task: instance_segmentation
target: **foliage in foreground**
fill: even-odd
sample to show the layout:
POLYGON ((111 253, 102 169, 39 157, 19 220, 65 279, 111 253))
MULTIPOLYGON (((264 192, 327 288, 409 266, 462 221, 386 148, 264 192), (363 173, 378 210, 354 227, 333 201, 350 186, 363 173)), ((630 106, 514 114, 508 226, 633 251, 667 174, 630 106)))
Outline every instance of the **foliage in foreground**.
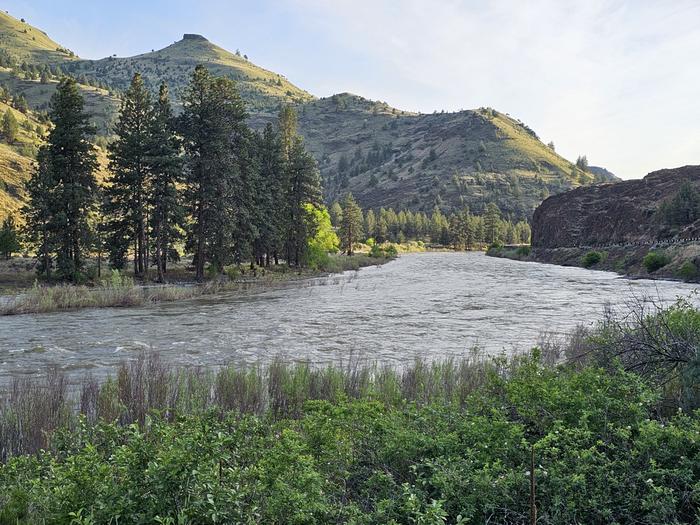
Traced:
POLYGON ((700 465, 700 420, 682 413, 664 423, 652 419, 650 410, 654 397, 638 378, 624 372, 608 373, 596 368, 544 367, 537 357, 521 361, 508 378, 494 374, 462 404, 405 402, 394 404, 364 398, 305 402, 297 417, 253 416, 215 410, 169 422, 154 414, 142 426, 102 423, 92 426, 83 421, 75 430, 59 432, 54 438, 52 451, 14 458, 0 469, 0 523, 117 523, 198 523, 422 523, 528 523, 530 450, 534 446, 540 523, 673 523, 694 522, 700 495, 697 483, 700 465))

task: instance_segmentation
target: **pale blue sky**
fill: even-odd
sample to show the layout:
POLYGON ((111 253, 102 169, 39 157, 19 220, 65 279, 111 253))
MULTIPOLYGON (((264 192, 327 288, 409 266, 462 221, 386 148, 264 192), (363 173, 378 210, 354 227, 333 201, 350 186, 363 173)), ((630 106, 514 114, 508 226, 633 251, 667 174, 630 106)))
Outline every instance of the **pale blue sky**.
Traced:
POLYGON ((658 168, 700 163, 700 0, 587 0, 480 1, 438 0, 194 0, 186 1, 84 0, 5 0, 3 8, 48 32, 51 37, 86 58, 100 58, 114 53, 126 56, 164 47, 188 32, 200 33, 228 50, 240 49, 257 64, 285 75, 295 84, 320 97, 347 90, 404 109, 427 112, 490 106, 524 120, 545 142, 553 140, 559 152, 571 159, 586 153, 592 164, 602 165, 625 178, 636 178, 658 168))

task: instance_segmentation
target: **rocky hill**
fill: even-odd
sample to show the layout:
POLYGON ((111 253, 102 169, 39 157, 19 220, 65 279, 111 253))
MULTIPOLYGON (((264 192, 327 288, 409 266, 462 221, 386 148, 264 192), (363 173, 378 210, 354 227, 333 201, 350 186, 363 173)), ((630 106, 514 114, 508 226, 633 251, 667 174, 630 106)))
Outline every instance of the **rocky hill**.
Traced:
POLYGON ((700 220, 694 220, 687 224, 673 228, 661 220, 657 212, 662 204, 672 199, 683 183, 687 181, 700 190, 700 166, 687 166, 675 169, 668 169, 652 172, 642 179, 575 189, 546 199, 534 212, 532 228, 532 248, 545 249, 580 247, 607 246, 630 243, 637 244, 651 244, 661 240, 697 238, 700 234, 700 220))
MULTIPOLYGON (((119 104, 119 93, 126 88, 135 72, 140 72, 154 90, 161 81, 168 81, 176 103, 196 64, 205 64, 213 73, 235 79, 248 107, 251 125, 256 128, 274 119, 282 103, 297 106, 301 133, 318 161, 329 202, 352 190, 363 207, 389 207, 428 211, 439 205, 446 212, 465 205, 480 213, 488 202, 493 202, 514 219, 529 217, 539 202, 547 196, 580 186, 610 180, 610 174, 582 171, 540 141, 534 131, 509 115, 488 108, 452 113, 415 114, 347 93, 319 99, 292 84, 282 75, 258 67, 240 53, 232 53, 210 42, 203 36, 190 34, 166 48, 132 57, 109 57, 98 60, 83 60, 53 41, 43 32, 22 21, 3 14, 0 18, 0 55, 10 57, 14 65, 0 68, 0 81, 14 94, 22 95, 37 114, 46 110, 57 81, 57 76, 39 78, 35 71, 50 69, 75 76, 81 83, 86 105, 100 134, 109 137, 119 104)), ((23 168, 17 171, 20 179, 28 177, 23 168)), ((1 170, 0 181, 9 178, 1 170)))
POLYGON ((576 187, 610 179, 582 171, 540 141, 534 131, 510 116, 489 108, 452 113, 412 114, 350 94, 341 94, 307 103, 300 108, 300 127, 307 143, 318 159, 328 200, 336 199, 348 191, 352 191, 363 207, 377 208, 382 206, 430 211, 436 206, 446 210, 467 205, 474 211, 481 212, 487 203, 494 202, 505 212, 515 217, 529 217, 536 206, 547 196, 576 187))
POLYGON ((66 69, 77 78, 102 83, 114 88, 126 90, 135 72, 141 73, 147 86, 155 92, 162 81, 166 81, 176 97, 186 85, 196 64, 204 64, 214 75, 229 77, 236 81, 242 96, 247 102, 249 111, 256 114, 276 111, 281 103, 290 104, 298 104, 314 99, 310 94, 292 84, 282 75, 268 71, 255 65, 240 53, 232 53, 212 43, 202 36, 194 34, 185 34, 182 39, 163 49, 131 57, 122 58, 113 56, 98 60, 84 60, 73 62, 66 69))

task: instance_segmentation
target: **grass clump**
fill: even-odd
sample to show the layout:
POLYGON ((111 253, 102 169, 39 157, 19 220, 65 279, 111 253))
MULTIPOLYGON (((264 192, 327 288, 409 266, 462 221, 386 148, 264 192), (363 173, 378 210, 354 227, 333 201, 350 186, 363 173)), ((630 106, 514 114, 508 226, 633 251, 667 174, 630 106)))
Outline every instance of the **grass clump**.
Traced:
POLYGON ((677 271, 676 274, 677 276, 685 281, 692 281, 698 278, 698 269, 694 262, 689 260, 686 260, 677 271))
POLYGON ((598 264, 604 260, 604 253, 599 251, 592 250, 588 252, 582 257, 581 261, 581 265, 585 268, 590 268, 598 264))
POLYGON ((662 268, 670 263, 670 257, 664 253, 659 251, 649 251, 645 256, 642 261, 643 265, 649 273, 653 273, 662 268))

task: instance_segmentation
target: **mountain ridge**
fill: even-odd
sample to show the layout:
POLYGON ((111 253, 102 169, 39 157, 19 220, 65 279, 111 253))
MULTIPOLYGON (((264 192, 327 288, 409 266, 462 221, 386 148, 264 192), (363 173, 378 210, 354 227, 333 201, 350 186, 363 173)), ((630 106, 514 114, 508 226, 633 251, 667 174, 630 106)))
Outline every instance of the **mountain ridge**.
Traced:
MULTIPOLYGON (((478 213, 489 202, 496 202, 506 215, 516 218, 528 218, 545 196, 579 186, 610 180, 606 173, 596 174, 581 170, 541 141, 535 132, 522 122, 492 108, 428 114, 408 112, 348 92, 318 98, 291 83, 282 75, 259 67, 238 52, 231 53, 199 34, 187 33, 179 40, 163 48, 130 57, 107 57, 97 60, 80 59, 46 37, 51 43, 32 39, 39 30, 21 21, 3 22, 12 18, 5 15, 0 21, 0 34, 10 31, 16 49, 37 51, 23 56, 34 57, 43 68, 58 59, 62 68, 81 82, 88 110, 96 115, 95 121, 101 134, 109 136, 118 108, 118 94, 128 86, 135 71, 141 73, 147 85, 155 90, 162 80, 168 83, 176 100, 197 64, 203 64, 215 74, 233 78, 247 104, 251 126, 260 129, 265 123, 274 121, 281 106, 289 104, 297 108, 300 131, 318 162, 329 203, 351 190, 364 208, 390 207, 430 211, 436 206, 447 212, 467 205, 478 213), (49 52, 54 43, 57 50, 49 52)), ((41 83, 34 79, 22 78, 22 71, 0 69, 0 81, 10 82, 11 88, 25 95, 31 107, 39 111, 45 110, 55 82, 41 83)))

